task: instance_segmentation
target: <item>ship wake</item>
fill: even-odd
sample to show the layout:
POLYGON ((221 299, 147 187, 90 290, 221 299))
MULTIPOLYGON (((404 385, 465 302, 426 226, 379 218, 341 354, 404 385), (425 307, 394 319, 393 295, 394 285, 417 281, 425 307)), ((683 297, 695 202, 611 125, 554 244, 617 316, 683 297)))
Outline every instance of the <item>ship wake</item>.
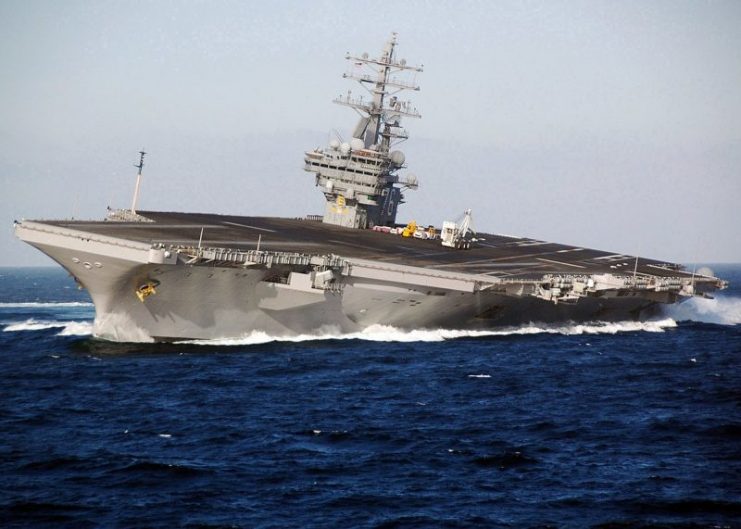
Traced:
POLYGON ((741 298, 732 296, 719 296, 714 299, 692 298, 681 304, 669 306, 665 307, 663 312, 668 317, 678 321, 689 321, 725 325, 736 325, 741 324, 741 298))
MULTIPOLYGON (((247 332, 243 336, 203 340, 184 340, 176 343, 210 346, 227 346, 256 345, 277 342, 293 343, 330 340, 358 340, 374 342, 439 342, 458 339, 552 334, 565 336, 611 334, 634 332, 660 332, 677 327, 677 322, 693 322, 726 325, 741 325, 741 297, 719 297, 715 299, 693 298, 680 305, 664 307, 663 318, 649 321, 597 322, 550 325, 530 323, 522 326, 483 330, 443 329, 425 329, 407 330, 385 325, 373 325, 359 332, 344 333, 333 327, 325 327, 312 333, 293 335, 275 335, 260 331, 247 332)), ((93 336, 93 322, 85 320, 50 320, 31 318, 23 321, 4 322, 3 332, 38 332, 57 329, 56 336, 93 336)), ((115 337, 116 341, 137 342, 152 342, 151 338, 139 332, 115 337)), ((7 304, 20 308, 32 304, 7 304)), ((72 303, 64 305, 72 307, 89 305, 72 303)), ((104 335, 97 338, 110 339, 104 335)))
POLYGON ((256 345, 274 342, 287 342, 291 343, 328 340, 360 340, 376 342, 439 342, 456 339, 546 334, 571 335, 615 334, 623 332, 660 332, 677 326, 675 320, 668 318, 660 320, 641 322, 630 321, 622 322, 598 322, 552 326, 531 324, 525 326, 488 330, 425 329, 413 330, 406 330, 384 325, 373 325, 359 332, 349 333, 334 332, 330 329, 315 333, 290 336, 274 336, 261 331, 254 331, 237 338, 227 338, 207 340, 192 340, 177 342, 183 344, 222 346, 256 345))
POLYGON ((0 309, 13 308, 18 308, 22 309, 29 308, 59 308, 82 307, 93 307, 93 303, 89 302, 0 302, 0 309))
POLYGON ((91 321, 53 321, 37 320, 32 318, 22 322, 12 323, 4 327, 3 332, 10 332, 37 331, 45 331, 51 329, 60 329, 56 336, 87 336, 92 334, 93 325, 91 321))

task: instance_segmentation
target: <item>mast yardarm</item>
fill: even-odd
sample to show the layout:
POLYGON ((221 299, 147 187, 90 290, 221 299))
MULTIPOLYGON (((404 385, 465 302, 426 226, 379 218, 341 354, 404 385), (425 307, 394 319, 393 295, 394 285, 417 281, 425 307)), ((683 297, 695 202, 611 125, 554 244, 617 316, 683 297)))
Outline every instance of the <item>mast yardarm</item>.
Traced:
POLYGON ((399 93, 406 90, 420 90, 413 77, 423 67, 408 65, 405 59, 397 59, 395 54, 397 42, 394 32, 378 58, 371 58, 367 53, 357 56, 347 53, 346 58, 351 64, 350 71, 344 74, 344 78, 357 81, 367 93, 356 97, 351 91, 334 99, 335 103, 352 108, 361 116, 348 143, 340 138, 331 140, 327 148, 305 153, 305 170, 316 174, 316 186, 321 187, 327 201, 323 221, 327 223, 356 228, 395 224, 398 205, 403 202, 402 189, 417 189, 418 182, 415 176, 401 176, 396 173, 405 167, 405 155, 400 151, 390 149, 397 143, 407 139, 408 135, 401 125, 402 117, 419 118, 420 114, 410 101, 400 99, 399 93))

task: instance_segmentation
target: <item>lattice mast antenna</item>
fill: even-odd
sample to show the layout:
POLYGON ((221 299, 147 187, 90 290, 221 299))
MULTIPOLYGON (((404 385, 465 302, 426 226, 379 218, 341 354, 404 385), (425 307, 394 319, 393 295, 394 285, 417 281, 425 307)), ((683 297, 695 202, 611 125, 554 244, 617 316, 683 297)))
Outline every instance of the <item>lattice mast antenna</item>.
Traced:
POLYGON ((407 138, 406 132, 400 129, 401 117, 420 118, 419 112, 407 101, 400 101, 395 95, 404 90, 420 91, 416 82, 394 77, 394 74, 404 71, 423 72, 423 66, 415 66, 407 64, 405 59, 396 60, 395 51, 397 40, 397 33, 392 33, 379 58, 370 58, 367 52, 358 57, 347 52, 346 59, 358 66, 365 66, 375 72, 375 76, 352 69, 350 73, 345 73, 342 77, 358 81, 372 96, 371 101, 365 101, 363 97, 353 98, 350 91, 345 95, 334 99, 335 103, 353 108, 362 116, 353 137, 364 137, 365 147, 376 146, 379 151, 388 152, 393 138, 407 138))
POLYGON ((134 164, 134 167, 138 168, 138 172, 135 187, 132 203, 131 210, 131 214, 136 214, 136 211, 141 182, 142 172, 144 165, 143 161, 146 154, 143 150, 139 152, 140 156, 139 164, 134 164))
POLYGON ((367 52, 357 56, 347 53, 345 57, 351 65, 344 78, 357 81, 369 95, 353 95, 351 91, 334 99, 335 103, 352 108, 360 117, 348 143, 338 138, 330 141, 328 147, 305 153, 305 170, 315 174, 315 184, 321 188, 326 200, 323 222, 351 228, 361 228, 394 225, 399 204, 403 203, 402 189, 417 189, 418 181, 414 175, 400 176, 397 171, 406 167, 404 152, 390 149, 395 140, 403 140, 409 137, 400 124, 403 117, 422 117, 410 101, 402 101, 396 95, 403 90, 420 90, 415 81, 406 79, 405 74, 422 71, 422 67, 408 65, 405 60, 396 58, 397 37, 394 32, 383 48, 379 57, 371 58, 367 52))

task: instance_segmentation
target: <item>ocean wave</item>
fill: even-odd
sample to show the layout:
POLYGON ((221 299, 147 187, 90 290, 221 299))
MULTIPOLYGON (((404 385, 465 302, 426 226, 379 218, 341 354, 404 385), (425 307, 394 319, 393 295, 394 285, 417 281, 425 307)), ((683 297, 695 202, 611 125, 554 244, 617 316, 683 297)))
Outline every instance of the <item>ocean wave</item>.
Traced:
POLYGON ((56 336, 84 336, 92 334, 92 322, 88 321, 42 321, 33 319, 29 319, 23 322, 13 323, 6 326, 2 331, 7 332, 38 331, 52 329, 61 329, 56 336))
POLYGON ((0 308, 43 308, 47 307, 52 308, 61 307, 59 308, 68 307, 92 307, 94 303, 88 302, 0 302, 0 308))
POLYGON ((660 320, 641 322, 628 321, 622 322, 594 322, 586 324, 552 325, 530 325, 492 330, 466 330, 446 329, 424 330, 404 330, 384 325, 373 325, 361 331, 352 333, 330 332, 318 332, 314 334, 304 334, 289 336, 276 336, 260 331, 253 331, 241 337, 204 340, 187 340, 176 343, 215 346, 256 345, 274 342, 297 342, 331 340, 359 340, 379 342, 438 342, 463 338, 471 338, 522 335, 549 334, 570 335, 615 334, 623 332, 662 332, 668 328, 673 328, 678 326, 673 319, 668 318, 660 320))
POLYGON ((89 321, 73 321, 67 323, 62 331, 58 333, 58 336, 87 336, 92 335, 93 323, 89 321))
MULTIPOLYGON (((313 333, 294 335, 272 335, 263 331, 253 331, 238 337, 197 340, 186 340, 175 342, 181 344, 216 346, 258 345, 274 342, 296 343, 300 342, 334 340, 358 340, 376 342, 410 343, 415 342, 439 342, 458 339, 525 335, 554 334, 567 336, 604 334, 609 335, 628 332, 660 332, 677 326, 676 321, 670 317, 665 319, 640 322, 634 321, 612 322, 594 322, 581 324, 541 325, 532 324, 515 327, 487 330, 439 329, 427 329, 407 330, 385 325, 373 325, 359 332, 344 333, 334 328, 325 328, 313 333)), ((10 323, 4 327, 3 332, 41 331, 51 329, 60 329, 56 336, 92 336, 93 321, 57 321, 39 320, 31 318, 22 322, 10 323)))
POLYGON ((714 299, 694 298, 688 300, 678 305, 667 306, 664 310, 664 314, 677 321, 691 321, 703 323, 709 323, 725 325, 734 325, 741 324, 741 298, 735 297, 718 296, 714 299))

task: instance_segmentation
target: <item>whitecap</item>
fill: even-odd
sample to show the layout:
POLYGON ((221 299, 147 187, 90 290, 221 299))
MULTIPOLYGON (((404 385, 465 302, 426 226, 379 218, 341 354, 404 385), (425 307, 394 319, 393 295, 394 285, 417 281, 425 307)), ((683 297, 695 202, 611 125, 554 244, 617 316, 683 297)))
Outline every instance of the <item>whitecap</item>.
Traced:
POLYGON ((92 322, 86 321, 75 322, 77 321, 72 321, 67 323, 62 331, 57 336, 83 336, 92 335, 93 326, 92 322))
POLYGON ((0 302, 0 308, 42 308, 46 307, 53 308, 60 307, 58 308, 71 307, 92 307, 94 303, 88 302, 15 302, 17 303, 9 302, 0 302))
POLYGON ((62 328, 65 326, 65 322, 58 322, 40 321, 33 319, 27 319, 29 320, 8 325, 4 328, 4 332, 32 331, 45 330, 55 328, 62 328))
POLYGON ((53 329, 61 329, 57 336, 83 336, 92 334, 92 322, 86 321, 49 321, 37 320, 32 318, 22 322, 13 323, 4 327, 3 332, 12 332, 35 331, 53 329))

